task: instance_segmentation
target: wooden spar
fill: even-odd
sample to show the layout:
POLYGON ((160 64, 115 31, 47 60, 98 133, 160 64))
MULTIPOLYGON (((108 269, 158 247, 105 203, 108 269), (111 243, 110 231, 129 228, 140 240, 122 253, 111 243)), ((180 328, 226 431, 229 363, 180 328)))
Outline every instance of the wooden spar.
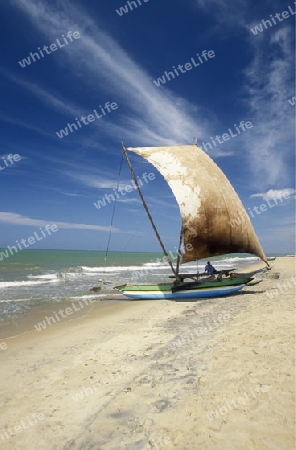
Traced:
POLYGON ((145 210, 151 223, 153 229, 159 242, 164 254, 165 255, 173 273, 176 277, 177 279, 177 273, 173 266, 171 261, 162 241, 148 208, 140 188, 139 184, 131 164, 125 147, 123 143, 124 142, 121 142, 123 151, 125 157, 132 176, 143 204, 145 210))

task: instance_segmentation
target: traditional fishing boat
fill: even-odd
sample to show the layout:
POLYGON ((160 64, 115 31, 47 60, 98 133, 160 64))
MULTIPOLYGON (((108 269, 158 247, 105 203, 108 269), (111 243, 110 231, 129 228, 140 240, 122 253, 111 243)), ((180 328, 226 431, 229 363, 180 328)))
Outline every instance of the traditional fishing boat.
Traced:
POLYGON ((113 288, 132 299, 187 299, 225 296, 240 290, 253 279, 249 276, 234 276, 221 273, 216 276, 201 278, 196 274, 180 274, 180 265, 192 261, 196 261, 203 258, 232 253, 250 253, 257 256, 268 265, 266 257, 243 205, 226 176, 211 158, 201 149, 196 145, 187 145, 127 148, 122 144, 122 149, 135 184, 154 231, 173 274, 174 281, 168 283, 150 284, 124 284, 113 288), (182 222, 176 266, 172 262, 159 234, 144 198, 128 155, 127 150, 141 156, 151 163, 163 176, 170 187, 179 206, 182 222))

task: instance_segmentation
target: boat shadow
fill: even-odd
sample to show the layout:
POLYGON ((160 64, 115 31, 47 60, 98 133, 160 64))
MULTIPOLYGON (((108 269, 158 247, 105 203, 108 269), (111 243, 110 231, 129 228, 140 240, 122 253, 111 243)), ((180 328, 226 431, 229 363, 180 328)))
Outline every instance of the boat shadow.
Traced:
POLYGON ((260 294, 265 292, 265 290, 254 290, 250 291, 242 291, 231 294, 223 295, 225 296, 213 297, 196 298, 188 299, 169 299, 172 301, 185 303, 183 302, 189 303, 201 301, 210 300, 216 300, 230 298, 236 297, 236 296, 260 294))

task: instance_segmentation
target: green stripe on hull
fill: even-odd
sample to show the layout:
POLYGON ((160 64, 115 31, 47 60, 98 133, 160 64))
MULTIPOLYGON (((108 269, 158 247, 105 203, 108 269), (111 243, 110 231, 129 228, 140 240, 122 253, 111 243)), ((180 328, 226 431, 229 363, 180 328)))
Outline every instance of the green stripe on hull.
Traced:
POLYGON ((251 278, 243 277, 237 277, 230 279, 224 279, 220 281, 196 282, 173 284, 175 283, 163 283, 151 285, 126 285, 116 286, 115 289, 122 291, 153 291, 170 292, 176 288, 182 290, 186 290, 209 289, 217 288, 222 287, 235 286, 245 284, 252 280, 251 278))

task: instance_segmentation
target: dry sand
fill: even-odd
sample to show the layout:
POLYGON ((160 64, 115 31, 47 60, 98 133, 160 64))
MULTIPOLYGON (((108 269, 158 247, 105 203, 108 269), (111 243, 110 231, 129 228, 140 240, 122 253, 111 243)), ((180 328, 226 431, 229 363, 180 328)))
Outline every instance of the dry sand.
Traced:
POLYGON ((295 448, 295 316, 294 306, 296 278, 295 273, 295 258, 285 257, 273 262, 273 270, 266 275, 261 284, 246 288, 239 294, 230 297, 189 302, 156 301, 124 302, 96 309, 89 315, 73 321, 49 326, 46 330, 30 332, 16 338, 0 341, 1 386, 0 448, 38 450, 82 449, 111 450, 185 449, 244 450, 291 450, 295 448), (279 279, 273 278, 276 273, 281 274, 279 279))

